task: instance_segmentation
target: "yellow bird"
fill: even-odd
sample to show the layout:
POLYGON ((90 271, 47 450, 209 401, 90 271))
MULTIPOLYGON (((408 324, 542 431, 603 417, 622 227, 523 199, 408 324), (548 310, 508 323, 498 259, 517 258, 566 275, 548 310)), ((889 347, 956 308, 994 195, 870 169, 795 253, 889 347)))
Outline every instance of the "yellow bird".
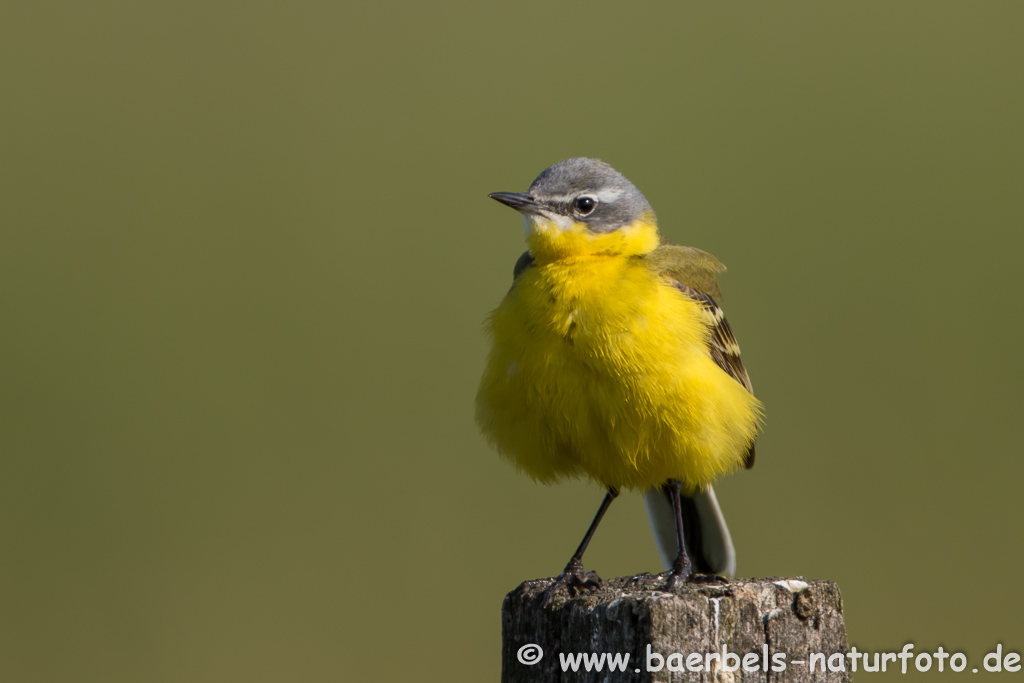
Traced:
POLYGON ((563 584, 571 592, 597 586, 596 574, 584 572, 581 558, 606 510, 622 488, 644 491, 655 537, 669 571, 662 575, 670 587, 698 572, 733 574, 736 553, 710 483, 722 474, 752 464, 762 406, 754 396, 731 329, 715 300, 721 297, 716 275, 725 268, 715 257, 697 249, 667 243, 659 234, 654 211, 642 193, 613 167, 596 159, 572 158, 543 170, 526 193, 497 192, 488 196, 519 211, 524 217, 528 250, 516 262, 512 287, 486 324, 493 343, 477 396, 477 423, 502 456, 537 480, 546 483, 586 475, 608 491, 581 544, 547 593, 547 601, 563 584))

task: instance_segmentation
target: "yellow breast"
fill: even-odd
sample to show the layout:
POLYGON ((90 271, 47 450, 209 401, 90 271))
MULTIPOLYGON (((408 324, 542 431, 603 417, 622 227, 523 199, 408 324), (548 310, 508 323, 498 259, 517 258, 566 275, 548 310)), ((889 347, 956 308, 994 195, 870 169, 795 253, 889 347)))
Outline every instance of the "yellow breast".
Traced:
POLYGON ((739 466, 756 434, 759 408, 755 398, 714 363, 707 350, 708 328, 700 308, 633 255, 591 253, 537 264, 524 272, 487 322, 493 345, 477 397, 477 421, 501 454, 538 480, 547 482, 583 475, 615 488, 645 488, 678 477, 691 490, 709 483, 720 474, 739 466))

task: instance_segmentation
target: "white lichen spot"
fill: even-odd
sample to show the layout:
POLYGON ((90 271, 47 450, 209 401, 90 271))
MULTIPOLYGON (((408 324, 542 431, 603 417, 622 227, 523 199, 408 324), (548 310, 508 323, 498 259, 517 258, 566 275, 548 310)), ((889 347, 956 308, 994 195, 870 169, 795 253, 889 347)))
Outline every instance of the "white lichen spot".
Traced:
POLYGON ((794 594, 799 593, 809 588, 809 584, 804 581, 793 579, 784 580, 775 582, 774 583, 779 586, 785 588, 794 594))

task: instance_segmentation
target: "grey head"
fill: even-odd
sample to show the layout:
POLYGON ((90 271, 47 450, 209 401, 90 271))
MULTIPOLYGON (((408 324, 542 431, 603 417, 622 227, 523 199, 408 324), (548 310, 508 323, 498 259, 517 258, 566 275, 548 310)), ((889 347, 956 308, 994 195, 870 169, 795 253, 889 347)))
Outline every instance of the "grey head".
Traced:
POLYGON ((608 164, 596 159, 578 157, 568 159, 545 169, 534 181, 526 193, 495 192, 488 196, 523 213, 542 215, 560 223, 567 218, 585 224, 589 230, 596 232, 611 232, 632 223, 648 212, 653 220, 654 212, 644 195, 627 179, 608 164))

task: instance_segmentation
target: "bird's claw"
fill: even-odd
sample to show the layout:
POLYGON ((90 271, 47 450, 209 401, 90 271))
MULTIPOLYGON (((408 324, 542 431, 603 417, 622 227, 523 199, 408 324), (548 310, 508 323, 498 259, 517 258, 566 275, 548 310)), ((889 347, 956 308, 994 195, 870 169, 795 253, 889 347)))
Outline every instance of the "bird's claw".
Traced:
POLYGON ((671 570, 657 575, 654 578, 665 581, 663 590, 670 591, 674 590, 677 586, 692 581, 694 576, 689 561, 685 565, 677 563, 671 570))
POLYGON ((543 593, 542 607, 547 607, 552 601, 559 589, 564 586, 568 590, 570 597, 575 597, 578 592, 594 590, 600 587, 601 583, 600 577, 594 571, 586 572, 583 567, 582 562, 578 560, 572 560, 566 567, 562 574, 555 578, 552 583, 543 593))

